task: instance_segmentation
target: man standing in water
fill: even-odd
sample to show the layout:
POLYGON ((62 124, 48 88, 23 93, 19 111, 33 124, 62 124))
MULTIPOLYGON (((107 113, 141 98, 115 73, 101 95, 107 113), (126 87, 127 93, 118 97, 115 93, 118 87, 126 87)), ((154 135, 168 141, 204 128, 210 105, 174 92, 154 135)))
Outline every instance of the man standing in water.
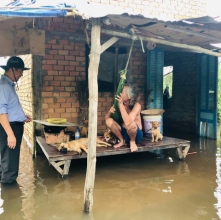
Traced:
POLYGON ((138 149, 136 144, 143 138, 142 126, 140 113, 141 111, 141 105, 137 102, 136 101, 137 96, 134 88, 132 85, 128 84, 129 85, 125 85, 121 94, 115 98, 118 102, 118 107, 122 117, 123 121, 124 122, 120 125, 112 118, 111 117, 111 113, 112 115, 115 111, 115 107, 111 107, 107 114, 105 116, 106 125, 111 131, 119 140, 118 144, 114 145, 115 149, 116 148, 122 147, 125 143, 130 144, 131 153, 137 150, 138 149))
POLYGON ((18 57, 11 57, 7 62, 7 66, 0 66, 2 68, 5 70, 5 74, 1 75, 0 82, 0 156, 1 154, 0 161, 1 169, 0 167, 1 179, 1 183, 11 183, 15 182, 18 175, 19 164, 20 148, 21 143, 23 134, 24 126, 24 122, 31 122, 31 117, 25 114, 22 108, 15 90, 15 84, 23 74, 23 71, 30 69, 24 67, 24 63, 22 59, 18 57))

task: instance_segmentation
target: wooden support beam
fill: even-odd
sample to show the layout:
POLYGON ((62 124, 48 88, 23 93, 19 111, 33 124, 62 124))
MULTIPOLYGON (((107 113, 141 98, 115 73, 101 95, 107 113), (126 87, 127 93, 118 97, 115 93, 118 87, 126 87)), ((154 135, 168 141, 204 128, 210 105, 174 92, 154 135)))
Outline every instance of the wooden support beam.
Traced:
MULTIPOLYGON (((149 37, 137 36, 137 38, 139 38, 143 40, 144 41, 149 41, 154 42, 160 44, 167 45, 173 47, 181 48, 186 49, 190 49, 195 51, 199 53, 202 53, 214 56, 216 56, 220 57, 221 55, 221 53, 210 51, 212 50, 205 49, 198 46, 191 45, 178 43, 174 42, 172 42, 160 39, 153 38, 149 37)), ((126 33, 117 31, 110 30, 104 29, 102 29, 101 32, 102 33, 113 36, 128 38, 133 38, 136 36, 132 36, 126 33)))
POLYGON ((89 56, 90 60, 88 72, 89 95, 89 120, 88 145, 87 164, 87 170, 85 183, 84 194, 84 211, 89 213, 92 209, 93 203, 93 195, 94 185, 96 166, 96 150, 97 128, 97 118, 98 96, 98 84, 97 82, 98 70, 100 59, 101 48, 100 41, 100 18, 92 18, 91 45, 91 51, 89 56))
POLYGON ((121 38, 113 37, 110 39, 101 46, 101 53, 102 53, 111 46, 119 40, 121 38))

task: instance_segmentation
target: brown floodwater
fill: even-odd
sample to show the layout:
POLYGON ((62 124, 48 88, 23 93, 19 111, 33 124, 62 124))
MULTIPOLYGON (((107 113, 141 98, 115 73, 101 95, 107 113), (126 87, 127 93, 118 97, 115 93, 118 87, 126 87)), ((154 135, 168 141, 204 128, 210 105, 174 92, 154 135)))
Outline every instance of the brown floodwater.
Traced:
POLYGON ((130 219, 139 220, 171 220, 175 219, 184 220, 216 220, 221 219, 221 155, 220 140, 213 140, 194 137, 188 134, 174 134, 169 136, 191 140, 190 154, 186 158, 185 162, 180 161, 168 153, 175 153, 166 150, 164 158, 160 158, 156 155, 149 152, 145 152, 103 157, 97 158, 96 175, 94 193, 94 202, 93 211, 89 214, 83 213, 83 206, 84 186, 86 170, 86 159, 76 160, 72 160, 68 178, 64 180, 52 166, 50 166, 46 158, 43 154, 38 154, 36 158, 32 159, 27 145, 23 143, 21 151, 20 169, 18 180, 18 184, 6 186, 1 186, 0 211, 0 219, 7 220, 68 220, 72 219, 81 220, 126 220, 130 219))

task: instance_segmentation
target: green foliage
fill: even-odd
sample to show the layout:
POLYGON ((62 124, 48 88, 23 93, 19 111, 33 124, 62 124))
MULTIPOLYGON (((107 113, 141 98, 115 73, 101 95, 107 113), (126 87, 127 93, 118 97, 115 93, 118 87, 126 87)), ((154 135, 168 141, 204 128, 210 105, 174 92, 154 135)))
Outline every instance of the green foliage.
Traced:
MULTIPOLYGON (((127 71, 125 68, 124 70, 122 70, 119 72, 120 76, 120 82, 119 82, 116 94, 116 96, 119 95, 120 95, 120 94, 123 90, 125 83, 126 79, 126 75, 127 71)), ((111 117, 117 122, 120 124, 123 122, 121 114, 118 107, 118 101, 116 100, 114 100, 114 107, 116 111, 115 112, 111 117)))
POLYGON ((172 93, 173 79, 173 72, 172 72, 168 74, 163 77, 163 91, 164 93, 164 89, 167 87, 165 86, 169 86, 170 97, 172 97, 172 93))
POLYGON ((217 98, 217 120, 219 124, 221 121, 221 95, 220 91, 221 85, 221 63, 219 60, 218 69, 218 88, 217 95, 218 93, 217 98))

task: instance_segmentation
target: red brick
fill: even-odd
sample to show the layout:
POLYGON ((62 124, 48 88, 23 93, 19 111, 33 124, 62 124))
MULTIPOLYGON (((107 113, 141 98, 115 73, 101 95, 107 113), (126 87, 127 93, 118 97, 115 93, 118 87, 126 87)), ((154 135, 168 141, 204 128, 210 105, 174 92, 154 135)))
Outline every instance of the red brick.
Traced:
POLYGON ((55 71, 51 70, 46 72, 48 73, 46 74, 51 75, 58 75, 58 71, 55 71))
POLYGON ((70 72, 70 76, 79 76, 80 74, 80 73, 75 71, 73 72, 74 71, 70 72))
POLYGON ((53 17, 53 21, 56 22, 60 23, 58 22, 64 22, 64 19, 63 18, 59 18, 53 17))
POLYGON ((74 55, 79 56, 79 51, 71 51, 71 55, 74 55))
POLYGON ((62 117, 69 118, 67 117, 71 117, 71 113, 62 113, 62 117))
POLYGON ((46 60, 46 64, 57 64, 57 61, 55 60, 46 60))
POLYGON ((65 108, 56 108, 55 111, 57 113, 64 113, 65 112, 65 108))
POLYGON ((59 44, 64 45, 66 45, 67 47, 68 43, 68 40, 59 40, 59 44))
POLYGON ((53 27, 59 27, 59 23, 57 22, 52 22, 54 21, 50 22, 50 26, 53 27))
POLYGON ((61 114, 59 113, 50 113, 49 116, 49 118, 60 118, 61 116, 61 114))
POLYGON ((85 67, 76 67, 76 71, 85 71, 85 67))
POLYGON ((72 45, 64 45, 64 50, 74 50, 74 46, 72 45))
POLYGON ((62 103, 61 106, 63 108, 71 107, 71 103, 62 103))
POLYGON ((68 71, 59 71, 59 75, 63 75, 68 76, 70 75, 70 72, 68 71))
POLYGON ((47 96, 51 97, 52 96, 52 92, 42 92, 42 97, 47 97, 47 96))
POLYGON ((43 101, 44 99, 44 103, 54 103, 53 98, 44 98, 43 101))
POLYGON ((65 56, 65 60, 71 60, 71 61, 75 60, 76 57, 74 56, 65 56))
POLYGON ((61 105, 62 104, 56 103, 54 104, 48 104, 49 108, 59 108, 61 105))
POLYGON ((59 103, 63 103, 67 101, 66 100, 65 98, 57 98, 57 102, 59 103))
POLYGON ((66 81, 62 81, 61 84, 61 86, 70 86, 70 82, 66 81))
POLYGON ((65 60, 61 61, 63 60, 58 60, 58 65, 69 65, 69 62, 67 61, 63 61, 65 60))
POLYGON ((56 27, 54 28, 56 32, 57 31, 64 32, 65 30, 65 28, 59 27, 56 27))
POLYGON ((47 54, 46 53, 44 57, 45 61, 47 59, 53 59, 53 55, 47 54))
POLYGON ((50 44, 45 44, 45 48, 47 49, 51 49, 52 45, 50 44))
POLYGON ((58 65, 53 65, 53 70, 64 70, 64 66, 58 65))
POLYGON ((43 89, 45 91, 53 91, 54 87, 52 86, 44 86, 43 89))
POLYGON ((52 70, 52 65, 42 65, 42 70, 52 70))
POLYGON ((74 23, 74 18, 72 17, 70 18, 64 18, 64 22, 67 23, 74 23))
POLYGON ((58 54, 58 50, 49 50, 48 53, 51 54, 58 54))
POLYGON ((85 57, 76 57, 76 60, 79 61, 85 61, 85 57))
POLYGON ((60 23, 60 27, 65 28, 69 28, 69 24, 67 23, 60 23))
POLYGON ((52 40, 48 40, 47 43, 52 44, 56 44, 56 40, 54 39, 50 39, 52 40))
POLYGON ((57 81, 63 81, 65 79, 64 76, 54 76, 54 80, 57 81))
POLYGON ((59 50, 58 53, 60 55, 69 55, 69 51, 67 50, 59 50))
POLYGON ((51 80, 49 81, 53 80, 53 76, 44 76, 44 81, 51 80))
POLYGON ((71 71, 75 70, 75 67, 73 66, 65 66, 65 70, 67 70, 71 71))
POLYGON ((61 92, 60 95, 62 97, 70 97, 70 92, 61 92))
POLYGON ((56 49, 60 50, 63 49, 63 45, 59 45, 55 44, 56 45, 52 45, 52 49, 56 49))
POLYGON ((54 55, 54 59, 59 60, 64 60, 64 57, 66 56, 60 55, 54 55))

